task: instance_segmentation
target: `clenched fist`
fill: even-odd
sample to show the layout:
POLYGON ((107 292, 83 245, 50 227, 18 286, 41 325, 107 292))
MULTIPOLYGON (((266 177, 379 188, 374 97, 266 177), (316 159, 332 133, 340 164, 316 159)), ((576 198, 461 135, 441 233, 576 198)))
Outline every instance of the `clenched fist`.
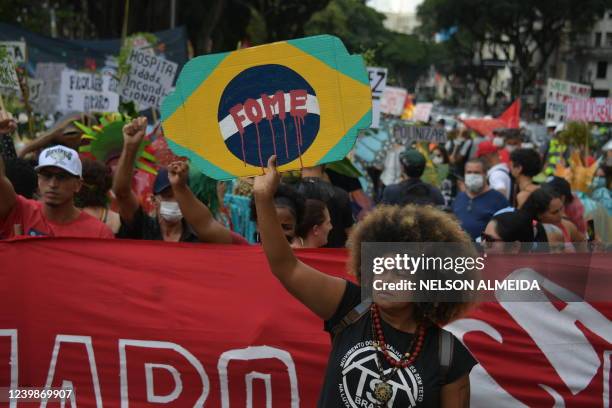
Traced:
POLYGON ((189 166, 187 162, 181 161, 175 161, 168 166, 168 175, 170 183, 172 187, 181 187, 187 185, 189 170, 189 166))
POLYGON ((272 200, 280 182, 280 175, 276 167, 276 156, 274 154, 268 159, 267 168, 264 175, 255 177, 255 180, 253 188, 253 193, 255 197, 267 200, 272 200))
POLYGON ((145 136, 147 124, 147 117, 140 117, 133 120, 128 124, 123 127, 123 135, 125 144, 131 146, 139 146, 145 136))
POLYGON ((0 110, 0 134, 9 134, 15 131, 17 124, 10 112, 5 112, 7 111, 0 110))

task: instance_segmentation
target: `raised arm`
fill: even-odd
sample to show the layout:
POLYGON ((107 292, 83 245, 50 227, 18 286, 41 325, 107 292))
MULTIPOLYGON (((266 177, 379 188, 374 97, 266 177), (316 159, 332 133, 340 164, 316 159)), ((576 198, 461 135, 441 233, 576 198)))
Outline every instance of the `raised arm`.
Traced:
POLYGON ((114 177, 113 184, 113 192, 116 197, 119 209, 119 213, 123 221, 129 224, 133 221, 134 216, 139 208, 139 202, 137 196, 132 190, 131 185, 134 165, 140 144, 144 137, 146 131, 147 121, 146 117, 141 117, 134 120, 130 123, 124 126, 123 131, 124 144, 114 177))
POLYGON ((347 283, 342 279, 325 274, 303 263, 297 259, 285 237, 277 217, 273 199, 280 180, 280 176, 276 169, 276 156, 272 156, 268 161, 268 166, 265 175, 256 177, 253 192, 256 205, 258 227, 264 250, 272 272, 291 294, 322 319, 327 320, 333 316, 342 298, 347 283))
POLYGON ((64 129, 74 121, 81 119, 81 115, 71 115, 55 127, 36 139, 27 144, 18 154, 20 158, 22 158, 29 154, 45 148, 53 144, 59 144, 64 145, 73 149, 78 150, 81 140, 81 132, 74 130, 76 131, 64 134, 64 129))
MULTIPOLYGON (((12 185, 5 174, 4 162, 0 154, 0 220, 4 220, 10 213, 16 201, 16 194, 12 185)), ((0 111, 0 135, 2 135, 13 132, 16 128, 16 124, 10 113, 4 111, 0 111)))
POLYGON ((168 167, 168 176, 174 193, 174 197, 178 203, 184 217, 187 222, 192 228, 198 237, 200 241, 211 243, 232 243, 232 237, 230 231, 220 223, 214 219, 213 215, 207 206, 199 200, 198 200, 189 187, 187 181, 189 168, 187 163, 182 161, 172 162, 168 167))

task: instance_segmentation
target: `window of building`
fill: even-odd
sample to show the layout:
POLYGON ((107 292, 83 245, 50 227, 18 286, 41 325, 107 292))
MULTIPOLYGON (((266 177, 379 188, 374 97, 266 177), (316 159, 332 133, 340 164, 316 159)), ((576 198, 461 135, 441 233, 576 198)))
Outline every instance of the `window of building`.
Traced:
POLYGON ((594 46, 596 47, 600 47, 601 45, 602 33, 600 32, 596 32, 595 35, 595 42, 594 46))
POLYGON ((607 61, 599 61, 597 64, 597 73, 596 78, 599 79, 605 79, 607 75, 607 71, 608 65, 607 61))
POLYGON ((605 98, 609 97, 609 90, 605 89, 602 90, 598 89, 593 89, 591 93, 591 97, 596 98, 605 98))
POLYGON ((612 47, 612 33, 606 33, 606 41, 605 45, 609 47, 612 47))

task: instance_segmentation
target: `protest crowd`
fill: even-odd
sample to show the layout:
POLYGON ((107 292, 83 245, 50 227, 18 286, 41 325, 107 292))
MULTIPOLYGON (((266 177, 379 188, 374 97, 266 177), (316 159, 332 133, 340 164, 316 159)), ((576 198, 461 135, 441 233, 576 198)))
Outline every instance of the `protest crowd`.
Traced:
MULTIPOLYGON (((510 103, 499 118, 439 115, 431 103, 415 107, 409 97, 395 104, 400 108, 390 107, 381 90, 381 107, 371 108, 375 88, 366 87, 366 125, 329 128, 326 94, 287 67, 272 64, 245 68, 257 80, 274 83, 246 99, 240 92, 252 92, 241 73, 229 81, 220 102, 210 100, 204 79, 200 91, 192 84, 197 58, 185 65, 178 82, 179 66, 158 53, 132 46, 124 78, 64 68, 56 71, 56 90, 34 102, 28 100, 26 71, 15 71, 2 78, 3 101, 0 108, 0 241, 14 245, 40 237, 76 239, 102 246, 109 240, 165 242, 156 250, 184 246, 238 249, 259 248, 267 267, 288 293, 319 319, 333 340, 318 402, 321 407, 360 406, 389 406, 466 407, 470 400, 470 372, 479 362, 466 346, 442 327, 466 315, 472 305, 467 302, 394 303, 383 299, 363 305, 360 285, 364 243, 449 243, 469 245, 492 253, 501 244, 518 244, 520 254, 555 253, 561 255, 606 251, 612 238, 612 127, 565 118, 543 121, 547 138, 536 140, 521 120, 521 100, 510 103), (346 356, 361 341, 370 340, 375 380, 368 397, 349 405, 342 390, 346 356), (302 254, 336 254, 345 249, 349 278, 328 275, 302 259, 302 254), (412 364, 419 375, 419 395, 401 396, 392 381, 412 364), (233 154, 230 165, 216 173, 213 155, 221 155, 212 134, 233 154), (329 139, 315 160, 302 151, 316 145, 319 129, 329 139), (331 146, 354 131, 354 142, 337 158, 331 146), (26 116, 44 104, 44 123, 36 131, 26 116), (219 113, 193 107, 194 100, 219 105, 219 113), (233 168, 256 169, 246 176, 233 172, 233 168), (262 142, 264 133, 270 131, 272 143, 262 142), (284 81, 291 90, 281 92, 284 81), (262 69, 274 70, 263 77, 262 69), (192 94, 183 96, 190 85, 192 94)), ((337 93, 339 109, 352 110, 350 97, 337 93)), ((361 60, 351 75, 367 77, 367 68, 361 60)), ((249 63, 249 54, 236 51, 236 65, 249 63)), ((178 270, 182 259, 173 259, 178 270)))

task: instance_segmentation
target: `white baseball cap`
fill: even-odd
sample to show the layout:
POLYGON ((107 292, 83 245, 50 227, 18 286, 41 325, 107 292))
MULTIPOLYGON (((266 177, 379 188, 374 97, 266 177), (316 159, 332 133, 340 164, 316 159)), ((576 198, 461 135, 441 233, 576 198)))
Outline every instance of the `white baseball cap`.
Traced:
POLYGON ((40 153, 38 163, 36 170, 38 170, 44 167, 57 167, 62 169, 75 176, 82 177, 82 164, 77 151, 62 145, 57 145, 45 149, 40 153))
POLYGON ((552 120, 548 120, 547 122, 546 120, 546 125, 544 125, 548 128, 553 128, 557 127, 558 123, 557 122, 552 120))

